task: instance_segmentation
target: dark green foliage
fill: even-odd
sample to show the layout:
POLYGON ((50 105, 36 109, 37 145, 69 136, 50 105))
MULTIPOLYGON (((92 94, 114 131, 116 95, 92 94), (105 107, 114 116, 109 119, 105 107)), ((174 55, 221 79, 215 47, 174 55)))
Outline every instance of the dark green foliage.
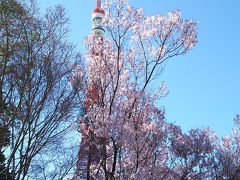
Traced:
POLYGON ((5 160, 6 160, 5 156, 2 151, 2 148, 4 148, 10 145, 10 133, 9 129, 6 125, 2 125, 1 127, 0 125, 0 180, 9 180, 13 179, 10 172, 9 171, 6 167, 5 164, 5 160))

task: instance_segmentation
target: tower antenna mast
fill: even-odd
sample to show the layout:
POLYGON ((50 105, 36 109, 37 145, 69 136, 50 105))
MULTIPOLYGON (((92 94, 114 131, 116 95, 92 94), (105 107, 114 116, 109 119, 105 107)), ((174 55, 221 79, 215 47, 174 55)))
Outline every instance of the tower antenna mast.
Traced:
POLYGON ((101 0, 96 0, 97 6, 97 8, 100 8, 101 6, 101 0))

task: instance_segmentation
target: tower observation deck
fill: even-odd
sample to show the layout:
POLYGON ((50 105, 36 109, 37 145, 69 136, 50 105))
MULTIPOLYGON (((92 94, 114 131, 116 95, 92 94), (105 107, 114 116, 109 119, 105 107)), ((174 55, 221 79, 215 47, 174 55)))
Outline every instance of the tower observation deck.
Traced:
POLYGON ((105 14, 104 10, 101 7, 101 0, 97 0, 97 4, 96 8, 92 11, 92 33, 94 36, 103 37, 104 35, 105 30, 104 29, 102 25, 102 20, 105 14))

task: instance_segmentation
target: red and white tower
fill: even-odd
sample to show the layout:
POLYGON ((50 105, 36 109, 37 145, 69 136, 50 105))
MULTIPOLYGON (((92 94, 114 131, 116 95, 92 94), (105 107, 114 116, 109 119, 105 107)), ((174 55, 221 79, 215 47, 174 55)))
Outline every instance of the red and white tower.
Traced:
POLYGON ((102 37, 104 36, 104 33, 105 31, 102 25, 102 20, 105 14, 104 10, 101 7, 101 0, 96 0, 97 4, 97 6, 92 12, 92 32, 93 36, 102 37))
MULTIPOLYGON (((89 180, 94 179, 91 177, 90 170, 90 166, 95 163, 98 163, 99 159, 99 155, 96 148, 96 144, 102 143, 100 139, 94 136, 94 134, 90 128, 89 130, 88 123, 88 118, 86 115, 86 126, 82 127, 81 128, 81 134, 82 138, 78 155, 78 157, 75 174, 73 179, 76 180, 89 180)), ((103 18, 105 14, 104 10, 101 7, 101 0, 96 0, 96 7, 92 12, 92 28, 91 32, 93 36, 93 41, 99 42, 103 43, 104 35, 105 30, 104 29, 102 23, 103 18)), ((90 86, 87 93, 87 97, 85 103, 85 112, 87 112, 93 103, 97 103, 99 96, 98 92, 97 87, 93 86, 90 86)), ((93 55, 97 56, 102 55, 98 53, 100 52, 95 51, 93 45, 93 49, 92 51, 93 55)))

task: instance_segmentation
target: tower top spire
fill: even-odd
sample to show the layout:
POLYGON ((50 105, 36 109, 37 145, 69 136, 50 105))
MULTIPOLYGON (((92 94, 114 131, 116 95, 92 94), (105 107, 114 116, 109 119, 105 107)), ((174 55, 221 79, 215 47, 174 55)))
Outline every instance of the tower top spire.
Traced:
POLYGON ((96 7, 93 11, 93 15, 95 13, 100 13, 104 15, 105 13, 103 9, 101 8, 102 2, 101 4, 101 0, 96 0, 96 7))
POLYGON ((96 4, 97 8, 101 8, 101 0, 96 0, 96 4))

